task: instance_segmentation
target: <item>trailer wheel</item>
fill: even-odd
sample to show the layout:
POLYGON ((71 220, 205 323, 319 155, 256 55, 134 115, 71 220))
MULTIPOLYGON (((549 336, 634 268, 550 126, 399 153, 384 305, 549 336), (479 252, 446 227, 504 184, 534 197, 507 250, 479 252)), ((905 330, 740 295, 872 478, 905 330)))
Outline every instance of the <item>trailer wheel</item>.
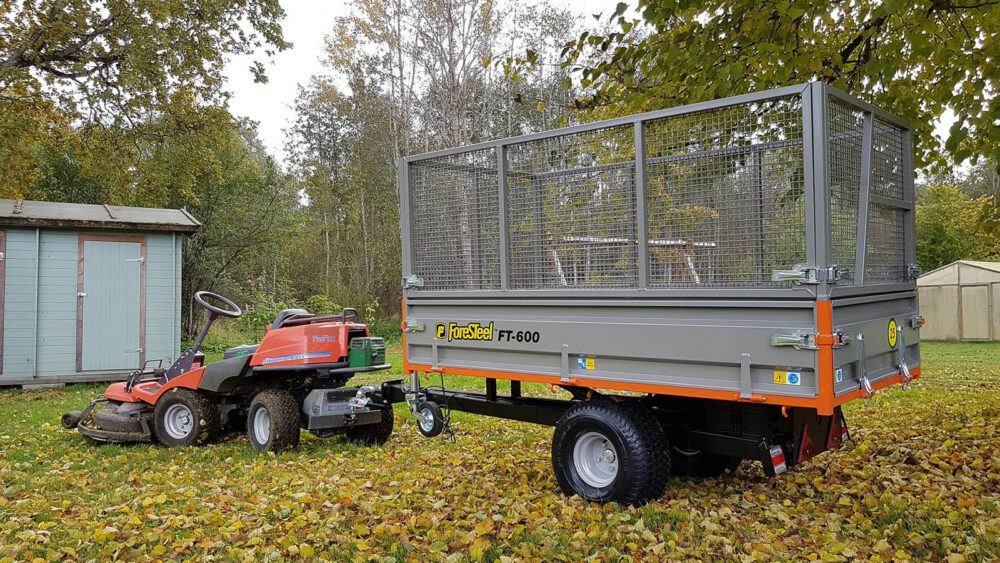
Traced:
POLYGON ((420 433, 426 437, 431 438, 438 436, 443 431, 444 423, 443 415, 440 407, 437 403, 430 401, 425 401, 418 404, 417 411, 425 418, 425 422, 418 422, 418 429, 420 433))
POLYGON ((171 447, 197 445, 205 443, 216 437, 221 429, 221 416, 216 404, 203 394, 193 390, 177 388, 165 393, 157 402, 154 411, 155 438, 164 445, 171 447))
POLYGON ((257 394, 252 400, 247 416, 247 434, 251 446, 258 451, 280 451, 297 447, 300 436, 300 427, 299 404, 288 390, 268 389, 257 394))
POLYGON ((391 407, 381 408, 381 418, 378 423, 359 426, 350 427, 346 430, 345 434, 348 440, 364 445, 381 445, 388 441, 394 429, 394 412, 391 407))
POLYGON ((599 502, 616 502, 629 505, 642 505, 662 495, 670 469, 670 459, 666 436, 659 424, 651 414, 643 410, 609 402, 583 402, 569 408, 558 421, 553 437, 552 458, 554 471, 561 488, 567 494, 576 494, 587 500, 599 502))

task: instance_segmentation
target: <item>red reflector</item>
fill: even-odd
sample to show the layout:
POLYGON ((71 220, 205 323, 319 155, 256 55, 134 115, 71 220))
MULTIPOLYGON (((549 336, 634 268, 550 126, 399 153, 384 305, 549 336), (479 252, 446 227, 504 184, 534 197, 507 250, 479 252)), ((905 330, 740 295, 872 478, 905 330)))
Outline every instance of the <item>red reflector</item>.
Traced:
POLYGON ((813 445, 809 433, 808 425, 804 425, 803 430, 803 436, 800 445, 797 463, 801 463, 810 459, 815 455, 813 445))
POLYGON ((843 438, 843 432, 841 426, 840 418, 835 415, 832 417, 829 434, 828 432, 827 450, 837 449, 841 445, 843 438))
POLYGON ((770 447, 770 452, 772 461, 772 465, 776 474, 784 473, 787 469, 785 457, 783 450, 780 446, 775 445, 770 447))

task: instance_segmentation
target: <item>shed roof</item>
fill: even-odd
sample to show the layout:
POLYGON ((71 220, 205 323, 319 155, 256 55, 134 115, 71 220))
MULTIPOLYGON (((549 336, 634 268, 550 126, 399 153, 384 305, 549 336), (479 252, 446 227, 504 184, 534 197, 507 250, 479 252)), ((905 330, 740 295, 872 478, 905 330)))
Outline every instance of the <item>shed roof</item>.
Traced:
POLYGON ((962 284, 969 282, 978 283, 995 280, 1000 281, 1000 262, 958 260, 926 273, 916 280, 919 286, 949 285, 962 284))
POLYGON ((184 209, 168 209, 35 201, 0 199, 0 225, 7 226, 100 228, 107 229, 189 232, 197 232, 202 224, 184 209))

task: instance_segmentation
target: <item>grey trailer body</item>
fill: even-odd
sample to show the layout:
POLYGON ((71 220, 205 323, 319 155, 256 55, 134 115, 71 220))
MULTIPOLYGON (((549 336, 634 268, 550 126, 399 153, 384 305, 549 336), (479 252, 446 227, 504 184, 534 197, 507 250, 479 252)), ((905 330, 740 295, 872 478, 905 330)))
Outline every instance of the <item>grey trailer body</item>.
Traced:
POLYGON ((918 317, 915 286, 911 128, 906 122, 823 83, 815 82, 401 159, 400 168, 407 372, 436 372, 660 394, 813 408, 829 416, 837 405, 919 374, 918 317))

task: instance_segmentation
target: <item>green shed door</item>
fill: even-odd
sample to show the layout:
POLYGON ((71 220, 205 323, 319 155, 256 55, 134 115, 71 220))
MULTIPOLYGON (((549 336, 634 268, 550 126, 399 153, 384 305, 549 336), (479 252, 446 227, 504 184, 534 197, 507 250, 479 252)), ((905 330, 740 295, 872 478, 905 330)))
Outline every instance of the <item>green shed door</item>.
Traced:
MULTIPOLYGON (((143 357, 142 342, 144 336, 142 331, 144 244, 137 242, 120 242, 112 240, 87 240, 81 235, 82 289, 78 298, 83 304, 77 308, 82 315, 81 364, 81 370, 131 370, 139 368, 143 357)), ((136 237, 126 237, 131 241, 136 237)))

